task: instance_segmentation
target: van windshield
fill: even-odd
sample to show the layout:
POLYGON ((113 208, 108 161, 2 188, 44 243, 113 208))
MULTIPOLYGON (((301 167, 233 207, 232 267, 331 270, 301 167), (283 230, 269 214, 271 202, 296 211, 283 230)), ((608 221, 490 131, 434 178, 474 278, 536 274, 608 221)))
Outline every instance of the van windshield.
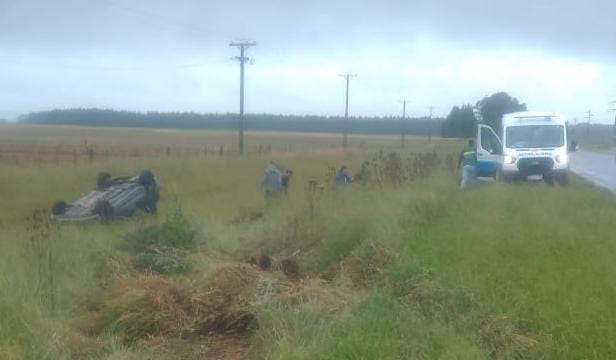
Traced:
POLYGON ((506 148, 552 148, 564 146, 564 127, 561 125, 526 125, 524 126, 518 126, 508 127, 506 130, 506 148))

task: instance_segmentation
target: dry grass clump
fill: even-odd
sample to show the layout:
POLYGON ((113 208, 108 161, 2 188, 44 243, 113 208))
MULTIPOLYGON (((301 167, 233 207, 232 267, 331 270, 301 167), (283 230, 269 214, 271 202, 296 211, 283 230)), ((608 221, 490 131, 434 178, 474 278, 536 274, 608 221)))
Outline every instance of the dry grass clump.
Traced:
POLYGON ((331 281, 342 276, 350 280, 353 286, 357 288, 364 288, 368 287, 381 278, 389 267, 393 264, 396 258, 394 253, 388 248, 378 243, 371 241, 366 241, 357 248, 347 257, 341 261, 329 267, 326 271, 321 274, 321 278, 331 281))
POLYGON ((507 316, 486 316, 477 318, 471 326, 476 327, 477 340, 478 344, 489 353, 490 358, 495 359, 528 359, 540 357, 541 344, 536 338, 529 334, 525 334, 518 320, 507 316))
POLYGON ((298 279, 303 275, 297 258, 298 252, 290 256, 270 256, 263 249, 259 249, 243 257, 243 262, 259 267, 262 271, 270 271, 274 272, 279 271, 291 279, 298 279))
POLYGON ((266 271, 271 269, 272 265, 272 259, 263 249, 259 249, 246 256, 242 259, 248 264, 258 266, 262 270, 266 271))
POLYGON ((402 297, 401 302, 421 311, 425 316, 432 317, 440 317, 446 320, 452 320, 451 316, 455 317, 471 311, 472 304, 469 298, 465 296, 461 293, 457 293, 441 285, 440 283, 430 279, 423 278, 413 281, 408 293, 402 297))
MULTIPOLYGON (((69 330, 54 336, 54 344, 58 349, 67 350, 72 359, 87 359, 102 355, 108 351, 103 341, 97 338, 89 337, 78 331, 69 330)), ((0 359, 4 359, 1 355, 0 359)))
POLYGON ((285 292, 280 292, 277 298, 279 302, 285 305, 299 305, 303 303, 309 303, 329 313, 336 313, 342 310, 350 307, 362 299, 363 295, 345 286, 335 286, 328 282, 321 279, 312 278, 302 280, 292 284, 285 292))
POLYGON ((98 310, 89 314, 77 320, 75 325, 83 334, 92 335, 98 335, 106 331, 120 334, 124 343, 132 343, 145 337, 173 334, 179 334, 190 329, 190 319, 191 305, 185 289, 176 282, 156 275, 139 275, 134 277, 118 278, 102 297, 98 310))
POLYGON ((20 349, 18 346, 2 345, 0 347, 0 359, 3 360, 20 360, 24 358, 20 349))
POLYGON ((216 333, 240 333, 249 329, 255 322, 253 303, 254 295, 261 273, 259 269, 253 266, 240 264, 220 264, 212 267, 207 273, 204 278, 195 285, 194 293, 191 298, 192 310, 195 331, 201 334, 216 333))

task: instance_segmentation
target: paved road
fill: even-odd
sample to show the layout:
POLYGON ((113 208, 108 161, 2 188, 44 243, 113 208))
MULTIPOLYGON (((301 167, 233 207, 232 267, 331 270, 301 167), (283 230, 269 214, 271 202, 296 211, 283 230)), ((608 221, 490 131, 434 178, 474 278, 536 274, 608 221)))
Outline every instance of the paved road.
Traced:
POLYGON ((605 188, 616 194, 616 157, 613 152, 604 154, 585 151, 578 151, 578 152, 571 154, 571 170, 579 175, 596 184, 597 185, 605 188))

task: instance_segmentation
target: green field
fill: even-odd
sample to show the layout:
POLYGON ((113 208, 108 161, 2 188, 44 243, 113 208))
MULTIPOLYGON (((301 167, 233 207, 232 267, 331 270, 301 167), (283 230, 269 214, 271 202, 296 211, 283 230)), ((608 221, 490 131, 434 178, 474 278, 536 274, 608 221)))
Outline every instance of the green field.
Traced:
POLYGON ((235 135, 226 133, 113 129, 0 126, 0 143, 4 150, 0 167, 0 359, 610 359, 616 357, 616 266, 612 258, 616 250, 616 202, 610 195, 574 179, 567 188, 534 183, 507 184, 485 183, 463 192, 457 189, 453 160, 462 142, 410 138, 402 149, 398 137, 353 136, 348 152, 339 148, 339 135, 248 133, 248 156, 234 156, 235 135), (46 211, 40 220, 30 218, 37 208, 49 211, 50 204, 57 199, 71 199, 93 187, 97 172, 105 170, 117 175, 134 173, 148 167, 161 178, 162 191, 159 214, 101 224, 56 227, 48 224, 46 211), (270 159, 295 170, 288 195, 267 203, 258 188, 262 171, 270 159), (166 246, 155 248, 181 265, 164 274, 138 267, 139 259, 128 247, 159 236, 166 246), (367 160, 365 180, 342 189, 331 185, 331 169, 345 163, 355 172, 367 160), (78 157, 58 161, 46 153, 65 146, 79 152, 78 157), (84 143, 98 151, 92 162, 82 155, 84 143), (266 258, 273 263, 264 270, 251 264, 266 258), (37 149, 30 153, 8 151, 14 149, 37 149), (225 152, 202 151, 225 146, 225 152))

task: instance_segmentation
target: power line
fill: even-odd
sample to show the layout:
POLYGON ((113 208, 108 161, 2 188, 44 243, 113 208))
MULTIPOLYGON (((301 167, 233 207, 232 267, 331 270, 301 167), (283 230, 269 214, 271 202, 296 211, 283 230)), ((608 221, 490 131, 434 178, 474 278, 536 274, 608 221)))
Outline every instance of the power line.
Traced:
POLYGON ((244 71, 245 63, 252 60, 245 56, 246 49, 250 47, 256 46, 256 42, 252 41, 246 41, 244 42, 231 42, 229 45, 240 49, 240 56, 233 58, 239 61, 240 65, 240 103, 239 126, 239 149, 240 155, 244 155, 244 71))
POLYGON ((407 130, 406 117, 406 107, 407 103, 410 103, 410 101, 405 99, 404 100, 400 100, 400 104, 401 102, 403 106, 402 118, 401 131, 401 147, 405 147, 405 138, 407 130))
POLYGON ((349 87, 350 79, 358 76, 356 75, 358 74, 351 74, 347 72, 346 74, 345 74, 338 75, 346 79, 346 92, 345 109, 344 132, 343 142, 343 146, 346 150, 348 143, 348 120, 349 98, 349 87))

